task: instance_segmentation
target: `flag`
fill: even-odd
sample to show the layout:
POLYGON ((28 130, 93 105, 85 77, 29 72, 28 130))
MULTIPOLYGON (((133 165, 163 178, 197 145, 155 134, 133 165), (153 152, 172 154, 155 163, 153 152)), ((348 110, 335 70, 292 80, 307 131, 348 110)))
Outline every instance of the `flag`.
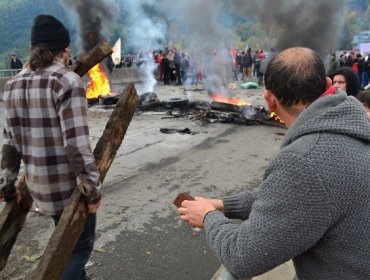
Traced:
POLYGON ((116 65, 120 64, 121 60, 121 38, 119 38, 115 43, 112 48, 113 52, 111 56, 114 63, 116 65))

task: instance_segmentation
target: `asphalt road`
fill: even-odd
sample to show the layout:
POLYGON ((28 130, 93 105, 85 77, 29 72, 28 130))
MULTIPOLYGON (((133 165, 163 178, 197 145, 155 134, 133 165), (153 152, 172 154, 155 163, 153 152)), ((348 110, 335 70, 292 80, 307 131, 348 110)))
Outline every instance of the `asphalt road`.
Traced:
MULTIPOLYGON (((151 112, 143 114, 136 114, 130 125, 124 140, 103 183, 104 193, 103 201, 98 213, 97 237, 94 252, 89 263, 88 270, 91 279, 117 280, 122 279, 209 280, 217 270, 220 264, 208 247, 203 230, 193 229, 180 221, 172 201, 179 192, 188 191, 193 195, 216 197, 243 190, 255 188, 261 180, 264 169, 270 160, 278 151, 280 143, 286 130, 281 128, 261 125, 249 126, 215 123, 211 123, 205 126, 187 118, 166 118, 164 113, 151 112), (182 129, 189 128, 194 134, 166 134, 160 132, 160 128, 182 129)), ((0 279, 30 279, 53 228, 50 218, 31 212, 13 250, 6 268, 0 275, 0 279)), ((104 129, 111 112, 109 109, 96 107, 89 110, 89 120, 92 145, 94 147, 104 129)), ((182 87, 158 86, 156 92, 161 100, 185 93, 182 87)), ((236 94, 254 104, 263 102, 262 90, 240 91, 236 94)), ((191 92, 193 98, 208 98, 200 91, 191 92)))

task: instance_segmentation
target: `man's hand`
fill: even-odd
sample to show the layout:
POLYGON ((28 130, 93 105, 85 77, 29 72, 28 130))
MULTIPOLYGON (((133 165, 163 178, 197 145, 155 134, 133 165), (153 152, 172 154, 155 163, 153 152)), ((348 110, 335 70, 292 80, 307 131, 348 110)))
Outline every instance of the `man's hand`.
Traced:
MULTIPOLYGON (((21 193, 17 190, 15 194, 15 198, 17 203, 18 203, 20 202, 22 197, 21 198, 21 193)), ((1 192, 0 195, 0 203, 5 202, 5 197, 1 192)))
POLYGON ((88 212, 89 214, 93 214, 96 213, 98 208, 99 208, 101 201, 100 199, 96 204, 88 204, 88 212))
MULTIPOLYGON (((203 222, 205 215, 210 211, 215 210, 219 210, 214 206, 220 206, 220 201, 216 200, 212 200, 206 199, 202 197, 195 197, 195 200, 192 201, 188 200, 183 201, 180 208, 177 209, 180 215, 180 219, 186 222, 195 227, 203 228, 204 225, 203 222)), ((222 207, 223 209, 223 202, 222 207)))

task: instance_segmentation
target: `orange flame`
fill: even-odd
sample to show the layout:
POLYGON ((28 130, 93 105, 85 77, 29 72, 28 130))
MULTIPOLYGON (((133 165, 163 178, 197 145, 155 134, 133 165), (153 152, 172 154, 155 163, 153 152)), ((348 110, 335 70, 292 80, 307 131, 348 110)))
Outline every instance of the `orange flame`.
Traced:
POLYGON ((96 98, 103 95, 108 95, 110 92, 110 87, 109 80, 106 75, 100 64, 98 64, 88 71, 88 76, 89 74, 90 81, 87 88, 87 99, 96 98))
POLYGON ((280 119, 280 118, 275 112, 271 112, 270 115, 270 119, 274 120, 280 123, 285 125, 284 121, 280 119))
POLYGON ((235 97, 231 97, 231 98, 220 95, 214 95, 212 98, 214 101, 219 102, 233 104, 239 106, 251 105, 253 104, 249 103, 242 99, 234 96, 235 97))

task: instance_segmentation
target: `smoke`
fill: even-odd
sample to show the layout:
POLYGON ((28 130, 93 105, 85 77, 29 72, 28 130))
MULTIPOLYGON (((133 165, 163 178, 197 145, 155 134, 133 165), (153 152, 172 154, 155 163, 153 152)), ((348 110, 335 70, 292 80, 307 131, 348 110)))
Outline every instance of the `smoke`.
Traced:
MULTIPOLYGON (((232 58, 229 52, 230 48, 236 46, 238 41, 236 30, 235 21, 232 17, 237 15, 239 18, 254 19, 266 29, 266 35, 276 39, 275 48, 280 51, 293 46, 301 46, 314 49, 324 58, 330 49, 336 49, 343 20, 342 11, 345 6, 345 0, 251 0, 247 1, 243 0, 176 0, 109 0, 94 1, 84 0, 61 0, 65 6, 74 10, 78 15, 80 39, 83 50, 89 49, 103 37, 108 27, 112 27, 119 6, 121 10, 120 16, 124 18, 127 25, 122 27, 123 43, 128 45, 136 52, 140 50, 147 54, 175 46, 181 50, 185 50, 193 56, 199 58, 198 64, 202 64, 202 70, 206 77, 204 81, 205 88, 210 92, 228 93, 227 86, 232 78, 232 58)), ((152 91, 156 82, 153 74, 156 64, 149 58, 147 63, 143 64, 142 71, 148 76, 146 90, 152 91)))
MULTIPOLYGON (((135 15, 135 19, 130 26, 127 35, 127 39, 136 50, 151 51, 159 51, 157 50, 175 46, 181 50, 185 50, 193 56, 199 58, 198 65, 202 64, 203 72, 207 72, 207 79, 204 80, 205 87, 210 91, 216 90, 227 93, 227 85, 231 79, 231 72, 232 60, 228 50, 230 47, 235 46, 237 36, 226 27, 225 23, 228 19, 222 17, 220 12, 225 1, 221 0, 210 0, 206 1, 192 0, 180 0, 175 2, 168 0, 133 0, 125 1, 121 0, 122 7, 131 15, 135 15)), ((143 64, 143 70, 148 76, 152 75, 153 65, 147 64, 143 64)), ((148 91, 152 91, 155 81, 147 86, 148 91)))
POLYGON ((174 22, 176 26, 177 35, 187 49, 194 55, 201 60, 196 62, 201 65, 204 74, 205 72, 204 86, 210 94, 229 95, 228 85, 232 79, 232 63, 233 59, 229 53, 229 49, 235 46, 237 39, 236 35, 229 26, 231 25, 231 19, 227 17, 223 11, 226 1, 222 0, 211 0, 203 1, 195 0, 177 1, 175 6, 170 4, 174 2, 170 0, 164 0, 164 6, 169 7, 168 14, 170 22, 174 22))
POLYGON ((301 46, 313 49, 319 53, 324 58, 330 49, 336 49, 339 41, 340 29, 342 28, 343 20, 342 12, 345 5, 345 0, 334 0, 330 1, 324 0, 276 0, 272 1, 266 0, 254 0, 250 1, 236 0, 232 0, 231 3, 235 10, 243 13, 248 16, 253 16, 268 30, 277 38, 276 49, 283 50, 290 47, 301 46))
POLYGON ((156 81, 154 73, 157 68, 157 64, 153 61, 153 52, 163 48, 166 40, 166 36, 168 32, 168 23, 161 10, 156 9, 156 1, 146 0, 145 1, 139 0, 131 0, 127 1, 121 1, 120 3, 125 11, 125 14, 135 17, 128 29, 127 36, 123 39, 129 41, 129 45, 136 50, 141 50, 142 58, 140 69, 141 72, 144 77, 144 84, 142 90, 144 92, 153 92, 156 81))
POLYGON ((79 27, 78 30, 79 37, 78 41, 78 45, 81 47, 81 51, 85 52, 91 49, 104 38, 109 33, 109 29, 112 25, 115 20, 116 15, 118 11, 118 6, 114 0, 101 0, 97 1, 85 0, 61 0, 62 4, 68 9, 73 10, 76 14, 79 27))
POLYGON ((126 1, 120 0, 123 5, 128 7, 127 11, 134 14, 137 20, 133 21, 128 38, 137 49, 143 48, 162 49, 167 46, 162 43, 169 41, 190 52, 193 56, 201 58, 202 69, 206 76, 204 83, 209 92, 228 93, 227 86, 231 79, 232 59, 228 50, 236 45, 238 37, 234 31, 233 20, 225 10, 230 9, 236 14, 247 19, 254 19, 265 28, 267 34, 276 39, 275 49, 280 50, 295 46, 302 46, 314 49, 324 58, 330 49, 335 49, 339 40, 340 29, 342 25, 342 10, 345 5, 345 0, 277 0, 273 1, 265 0, 210 0, 206 1, 194 0, 180 0, 176 1, 168 0, 136 0, 126 1))

